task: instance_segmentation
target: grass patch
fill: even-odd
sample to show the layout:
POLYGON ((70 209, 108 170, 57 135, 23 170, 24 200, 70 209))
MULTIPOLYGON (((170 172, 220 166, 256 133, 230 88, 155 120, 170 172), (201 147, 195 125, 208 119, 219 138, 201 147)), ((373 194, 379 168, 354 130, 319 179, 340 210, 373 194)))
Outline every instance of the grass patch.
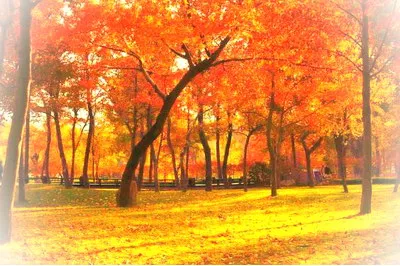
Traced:
POLYGON ((12 243, 0 247, 0 263, 5 264, 213 264, 375 264, 382 263, 395 264, 400 262, 400 195, 392 192, 392 185, 374 185, 373 190, 373 213, 365 216, 357 216, 360 198, 360 186, 353 185, 349 194, 343 194, 340 186, 309 188, 287 188, 279 190, 279 197, 270 198, 267 189, 255 189, 245 193, 240 190, 219 190, 208 193, 196 190, 186 192, 168 191, 157 193, 148 191, 139 193, 139 206, 131 209, 116 208, 115 203, 115 190, 107 189, 102 190, 73 188, 68 190, 56 185, 31 185, 27 186, 28 205, 14 209, 12 243))

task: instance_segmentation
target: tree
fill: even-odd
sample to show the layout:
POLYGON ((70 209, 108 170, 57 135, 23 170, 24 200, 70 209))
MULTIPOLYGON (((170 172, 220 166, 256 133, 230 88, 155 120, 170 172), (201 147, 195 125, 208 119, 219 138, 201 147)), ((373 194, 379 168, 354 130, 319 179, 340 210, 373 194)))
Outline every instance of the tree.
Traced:
POLYGON ((19 9, 20 13, 19 23, 20 23, 19 41, 20 45, 18 55, 18 62, 19 66, 18 75, 18 88, 15 97, 15 105, 13 112, 12 122, 7 147, 7 151, 4 169, 4 175, 1 188, 0 215, 2 223, 0 227, 0 244, 9 242, 11 238, 11 211, 14 200, 14 194, 17 170, 18 163, 19 163, 21 139, 27 112, 31 78, 31 38, 30 33, 32 16, 31 12, 37 2, 33 3, 29 0, 21 0, 19 9))

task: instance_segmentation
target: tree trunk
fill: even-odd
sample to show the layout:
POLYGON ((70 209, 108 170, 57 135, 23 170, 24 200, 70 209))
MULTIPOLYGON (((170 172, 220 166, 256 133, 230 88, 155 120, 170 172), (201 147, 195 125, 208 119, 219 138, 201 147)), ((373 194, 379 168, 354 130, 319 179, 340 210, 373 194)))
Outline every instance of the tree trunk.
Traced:
POLYGON ((32 3, 28 0, 21 0, 19 8, 20 9, 19 42, 18 58, 17 87, 14 103, 15 103, 7 146, 6 157, 3 176, 2 185, 0 189, 0 244, 9 242, 11 238, 11 212, 14 201, 14 196, 17 171, 17 167, 19 163, 21 141, 28 105, 28 101, 30 92, 31 72, 31 41, 30 36, 32 3))
POLYGON ((296 151, 295 140, 295 136, 292 132, 290 135, 291 139, 291 143, 292 155, 293 167, 296 168, 297 168, 297 164, 296 151))
POLYGON ((51 132, 51 111, 49 110, 47 111, 46 112, 46 120, 47 136, 46 134, 47 140, 46 138, 47 141, 45 153, 43 161, 42 174, 42 183, 50 183, 49 165, 50 151, 52 133, 51 132))
POLYGON ((398 191, 398 187, 400 182, 400 152, 397 148, 396 152, 395 163, 396 179, 396 181, 393 191, 394 192, 396 193, 398 191))
POLYGON ((362 4, 362 54, 363 76, 362 98, 363 100, 362 116, 363 126, 363 159, 362 194, 360 209, 360 215, 371 213, 372 188, 372 173, 371 169, 372 161, 371 130, 371 118, 370 95, 370 72, 369 39, 369 34, 368 29, 369 25, 367 11, 367 0, 363 0, 361 6, 362 4))
POLYGON ((175 152, 172 142, 171 137, 171 119, 169 116, 167 123, 167 142, 171 155, 172 166, 175 180, 175 185, 177 189, 179 189, 180 183, 178 171, 176 163, 176 159, 175 152))
MULTIPOLYGON (((227 171, 227 168, 230 150, 231 142, 232 141, 233 129, 232 123, 229 123, 228 128, 227 142, 226 143, 223 161, 222 168, 222 173, 224 181, 225 188, 228 188, 230 184, 229 183, 227 171)), ((229 117, 229 114, 228 115, 229 117)))
POLYGON ((72 151, 71 166, 70 177, 73 184, 73 182, 75 175, 75 163, 76 147, 76 139, 75 130, 78 117, 78 112, 77 108, 74 108, 73 110, 74 114, 72 126, 71 135, 72 147, 72 151))
POLYGON ((277 187, 276 166, 276 153, 273 142, 272 137, 273 115, 275 107, 275 95, 274 90, 275 86, 274 79, 274 75, 272 75, 272 91, 270 97, 269 111, 266 123, 266 131, 267 145, 270 159, 271 175, 271 196, 273 197, 277 196, 277 187))
POLYGON ((218 179, 222 179, 223 178, 221 165, 220 150, 220 135, 219 122, 220 118, 219 115, 217 115, 216 120, 216 148, 217 166, 217 177, 218 179))
POLYGON ((246 137, 244 148, 243 165, 243 178, 244 188, 244 192, 247 192, 248 190, 247 172, 247 153, 250 140, 252 133, 250 132, 246 137))
POLYGON ((338 174, 340 179, 341 177, 343 185, 344 193, 348 193, 348 189, 346 179, 346 164, 345 160, 346 154, 346 148, 344 142, 344 138, 342 134, 340 134, 334 136, 335 147, 336 149, 337 156, 338 174))
POLYGON ((205 159, 205 181, 206 185, 205 190, 208 191, 212 191, 212 168, 211 151, 204 129, 204 122, 203 124, 204 115, 203 106, 200 106, 200 109, 198 114, 199 130, 199 135, 201 143, 203 148, 205 159))
POLYGON ((26 202, 25 191, 25 173, 24 158, 26 155, 27 154, 24 155, 24 152, 23 145, 21 145, 20 158, 18 176, 18 181, 19 186, 18 193, 18 203, 21 204, 25 203, 26 202))
POLYGON ((86 188, 90 187, 89 186, 89 179, 88 174, 89 164, 89 160, 91 149, 93 144, 92 144, 94 132, 94 118, 92 106, 91 101, 88 101, 87 103, 89 119, 89 129, 87 137, 85 152, 83 168, 82 173, 82 180, 83 184, 80 185, 82 185, 86 188))
POLYGON ((382 159, 380 150, 378 137, 376 137, 375 140, 376 159, 376 170, 375 174, 378 178, 381 174, 381 171, 382 159))
POLYGON ((138 191, 140 191, 142 187, 143 183, 144 170, 147 157, 147 149, 142 156, 141 160, 140 161, 138 174, 137 178, 138 182, 137 188, 138 186, 138 191))
POLYGON ((164 99, 163 104, 156 119, 155 123, 145 135, 135 146, 131 152, 126 166, 122 176, 121 185, 117 198, 117 204, 121 207, 129 207, 136 204, 137 192, 131 189, 133 183, 135 183, 134 187, 136 187, 136 182, 133 178, 133 173, 137 167, 140 159, 144 152, 160 134, 172 107, 179 96, 188 83, 194 79, 197 75, 209 69, 217 59, 222 51, 228 43, 231 38, 228 36, 222 40, 218 48, 211 54, 209 58, 203 60, 195 65, 190 67, 188 71, 184 74, 180 80, 176 85, 164 99))
POLYGON ((315 181, 313 173, 311 167, 311 156, 314 151, 319 147, 322 141, 322 137, 320 137, 309 149, 306 143, 306 139, 309 135, 311 133, 307 132, 306 133, 305 132, 301 138, 301 141, 303 148, 305 152, 306 161, 307 173, 308 184, 310 187, 314 187, 315 185, 315 181))
MULTIPOLYGON (((24 147, 25 152, 24 159, 24 178, 26 178, 25 183, 29 182, 29 164, 30 154, 29 150, 30 144, 30 112, 29 103, 30 99, 28 97, 28 108, 26 116, 25 129, 25 140, 24 144, 25 148, 24 147)), ((23 188, 20 188, 20 190, 23 189, 25 190, 25 187, 23 184, 23 188)), ((24 190, 24 195, 25 193, 25 191, 24 190)))
POLYGON ((155 152, 154 144, 151 144, 151 150, 150 148, 151 153, 151 157, 153 161, 153 167, 154 187, 154 191, 156 192, 160 192, 160 187, 158 175, 158 159, 156 155, 156 150, 155 152))
POLYGON ((66 188, 70 188, 72 187, 72 183, 70 181, 67 163, 64 151, 64 148, 62 140, 61 127, 60 127, 58 110, 55 107, 53 111, 54 116, 54 120, 56 129, 56 134, 58 146, 59 153, 62 165, 62 174, 64 182, 66 188))

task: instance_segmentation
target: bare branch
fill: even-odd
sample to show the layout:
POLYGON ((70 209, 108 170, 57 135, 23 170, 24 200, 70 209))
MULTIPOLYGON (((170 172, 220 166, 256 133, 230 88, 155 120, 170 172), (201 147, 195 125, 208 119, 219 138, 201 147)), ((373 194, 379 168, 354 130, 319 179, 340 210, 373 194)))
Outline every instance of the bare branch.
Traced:
POLYGON ((332 3, 338 8, 345 13, 355 20, 359 25, 362 25, 362 22, 360 18, 358 18, 352 13, 348 10, 347 10, 338 4, 332 1, 329 1, 332 3))
POLYGON ((355 44, 361 48, 362 48, 362 46, 359 40, 358 40, 349 34, 344 32, 341 30, 339 30, 340 33, 345 36, 352 40, 355 44))
POLYGON ((392 59, 394 59, 394 56, 393 55, 387 59, 384 63, 380 69, 379 69, 374 73, 369 76, 372 78, 373 78, 377 76, 379 74, 391 63, 392 59))
POLYGON ((187 46, 183 43, 182 45, 182 49, 183 49, 185 53, 184 58, 187 60, 190 67, 193 67, 194 65, 192 58, 190 54, 190 52, 187 46))

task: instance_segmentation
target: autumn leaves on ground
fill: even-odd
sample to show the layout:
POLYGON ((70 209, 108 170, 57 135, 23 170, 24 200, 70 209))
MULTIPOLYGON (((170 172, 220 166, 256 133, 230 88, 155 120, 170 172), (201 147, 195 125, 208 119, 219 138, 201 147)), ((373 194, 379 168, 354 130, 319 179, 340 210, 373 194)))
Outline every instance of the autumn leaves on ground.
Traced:
POLYGON ((210 193, 202 191, 189 191, 185 193, 174 191, 165 191, 158 194, 147 190, 139 194, 139 207, 124 209, 115 207, 115 190, 85 190, 76 188, 67 190, 55 185, 30 185, 26 188, 29 204, 15 209, 13 221, 13 242, 0 248, 1 263, 14 264, 193 264, 371 264, 400 262, 400 196, 392 192, 392 185, 374 185, 373 204, 376 210, 371 215, 357 216, 360 185, 350 186, 351 193, 343 194, 339 186, 320 187, 315 189, 305 187, 280 189, 278 198, 270 198, 267 189, 251 189, 247 194, 241 190, 217 190, 210 193))

